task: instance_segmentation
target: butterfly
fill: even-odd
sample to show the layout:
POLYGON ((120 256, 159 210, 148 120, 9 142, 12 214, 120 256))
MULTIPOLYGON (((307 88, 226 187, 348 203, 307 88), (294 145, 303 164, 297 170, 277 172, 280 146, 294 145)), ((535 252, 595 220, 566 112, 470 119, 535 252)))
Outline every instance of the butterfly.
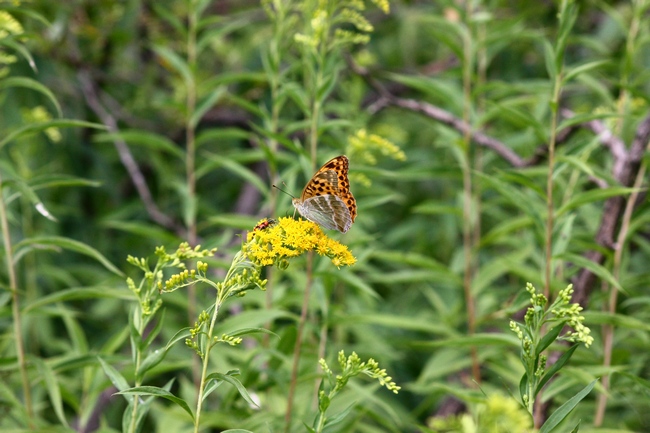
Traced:
POLYGON ((342 155, 334 158, 323 165, 313 176, 304 188, 300 198, 293 198, 292 203, 301 215, 307 219, 327 229, 334 229, 344 233, 349 230, 357 215, 356 202, 349 189, 348 169, 349 161, 346 156, 342 155))

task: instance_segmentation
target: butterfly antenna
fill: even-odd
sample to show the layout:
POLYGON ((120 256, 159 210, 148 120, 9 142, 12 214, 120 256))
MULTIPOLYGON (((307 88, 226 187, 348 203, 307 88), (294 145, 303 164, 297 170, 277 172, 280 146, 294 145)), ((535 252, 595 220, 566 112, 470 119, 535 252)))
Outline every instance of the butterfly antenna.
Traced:
MULTIPOLYGON (((273 183, 272 187, 275 188, 280 191, 288 195, 293 198, 296 198, 293 195, 286 191, 280 188, 274 184, 273 183)), ((283 184, 286 188, 286 185, 283 181, 283 184)))

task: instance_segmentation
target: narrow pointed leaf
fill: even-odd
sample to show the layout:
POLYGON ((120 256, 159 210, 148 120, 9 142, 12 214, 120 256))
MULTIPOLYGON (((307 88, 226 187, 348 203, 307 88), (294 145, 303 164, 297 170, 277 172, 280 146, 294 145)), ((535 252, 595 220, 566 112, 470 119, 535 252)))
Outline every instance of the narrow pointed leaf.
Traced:
POLYGON ((574 396, 553 412, 544 424, 539 431, 539 433, 551 433, 569 414, 577 405, 577 404, 589 394, 599 379, 595 379, 589 384, 574 396))

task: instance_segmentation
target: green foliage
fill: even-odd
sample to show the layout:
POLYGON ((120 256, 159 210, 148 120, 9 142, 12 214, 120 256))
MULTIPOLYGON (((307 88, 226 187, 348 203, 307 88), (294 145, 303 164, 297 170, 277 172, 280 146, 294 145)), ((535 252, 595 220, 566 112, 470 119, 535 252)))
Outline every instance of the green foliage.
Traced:
POLYGON ((0 0, 0 324, 0 430, 15 431, 250 431, 402 432, 409 431, 645 431, 650 429, 647 337, 649 261, 646 151, 650 136, 649 0, 602 2, 429 2, 365 0, 265 0, 258 2, 193 0, 69 2, 0 0), (347 234, 272 230, 294 210, 274 184, 296 195, 321 162, 342 153, 350 158, 350 184, 360 212, 347 234), (379 381, 347 380, 363 373, 379 381), (262 218, 276 222, 254 228, 262 218))

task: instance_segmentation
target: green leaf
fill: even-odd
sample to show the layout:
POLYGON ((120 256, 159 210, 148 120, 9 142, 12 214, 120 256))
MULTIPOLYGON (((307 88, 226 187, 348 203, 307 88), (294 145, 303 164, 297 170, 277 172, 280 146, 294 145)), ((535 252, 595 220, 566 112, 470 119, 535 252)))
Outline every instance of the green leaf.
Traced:
POLYGON ((42 131, 48 128, 80 127, 85 128, 102 129, 106 129, 105 126, 95 123, 83 121, 66 119, 55 119, 57 120, 52 120, 40 122, 33 122, 14 130, 3 137, 0 141, 0 149, 13 140, 28 134, 42 131))
POLYGON ((171 233, 169 231, 154 225, 149 222, 122 221, 116 220, 105 220, 100 223, 103 227, 115 229, 136 235, 140 237, 156 240, 157 243, 162 244, 170 244, 179 242, 178 237, 171 233))
POLYGON ((567 42, 574 24, 577 18, 577 6, 572 2, 560 2, 563 7, 559 13, 559 27, 555 50, 555 63, 556 71, 561 71, 563 67, 563 60, 567 42))
POLYGON ((433 97, 437 101, 445 101, 446 104, 452 104, 449 109, 440 111, 445 111, 452 115, 449 110, 458 111, 462 108, 460 101, 462 101, 462 91, 448 81, 434 78, 409 75, 391 74, 387 74, 388 78, 404 85, 433 97))
POLYGON ((568 362, 575 351, 578 347, 580 345, 576 343, 569 348, 544 374, 538 383, 534 393, 534 395, 537 395, 551 378, 568 362))
POLYGON ((586 123, 595 120, 617 118, 621 116, 618 114, 613 112, 605 113, 597 112, 599 113, 593 113, 584 113, 576 114, 569 118, 562 121, 556 128, 558 132, 563 130, 571 126, 586 123))
MULTIPOLYGON (((201 20, 197 26, 199 33, 199 37, 196 44, 197 53, 201 53, 212 44, 219 43, 219 40, 243 27, 250 25, 250 21, 247 19, 235 19, 232 15, 224 16, 218 16, 208 15, 207 18, 201 20)), ((209 4, 209 2, 204 2, 205 4, 209 4)))
POLYGON ((225 157, 221 155, 208 154, 207 157, 208 163, 204 164, 198 171, 199 176, 216 168, 224 168, 240 178, 256 187, 263 195, 268 195, 269 189, 267 185, 255 172, 230 158, 225 157))
POLYGON ((58 247, 86 255, 94 259, 103 265, 108 270, 121 277, 125 275, 99 252, 86 244, 68 238, 52 236, 48 237, 44 236, 25 239, 14 246, 16 253, 16 260, 27 252, 46 246, 58 247))
POLYGON ((38 308, 52 304, 69 301, 91 299, 99 299, 104 298, 124 300, 130 302, 138 300, 134 294, 125 288, 119 288, 111 286, 106 286, 100 285, 98 286, 82 287, 66 289, 42 296, 25 305, 23 311, 29 312, 38 308))
POLYGON ((230 374, 214 373, 208 375, 206 379, 209 380, 216 380, 228 382, 236 388, 240 394, 248 404, 252 406, 259 407, 259 406, 250 396, 246 389, 241 382, 230 374))
POLYGON ((28 63, 34 72, 38 72, 35 62, 30 52, 26 48, 23 44, 16 42, 12 36, 6 35, 0 38, 0 45, 4 45, 12 49, 22 55, 23 57, 28 63))
POLYGON ((461 335, 446 339, 441 339, 434 341, 423 343, 419 343, 417 347, 438 347, 442 346, 449 347, 464 347, 479 346, 483 345, 488 346, 502 346, 519 347, 520 343, 519 339, 513 334, 477 333, 471 335, 461 336, 461 335))
POLYGON ((570 433, 578 433, 579 431, 579 427, 581 423, 581 419, 580 421, 579 419, 575 427, 574 426, 574 430, 573 428, 570 433))
POLYGON ((570 200, 557 210, 556 216, 560 216, 566 212, 574 209, 588 203, 592 203, 596 201, 605 200, 611 197, 623 196, 639 190, 635 188, 627 188, 620 186, 616 186, 608 188, 600 188, 578 193, 573 195, 570 200))
POLYGON ((171 49, 164 46, 157 45, 152 48, 159 56, 163 58, 167 65, 171 66, 182 78, 188 90, 194 86, 194 79, 187 62, 171 49))
POLYGON ((564 74, 563 79, 563 83, 567 83, 575 77, 579 76, 581 74, 592 70, 611 62, 610 60, 596 60, 571 68, 564 74))
POLYGON ((592 261, 582 256, 575 254, 566 252, 553 257, 553 259, 563 260, 572 263, 577 266, 587 269, 619 290, 623 291, 622 285, 617 281, 607 268, 592 261))
MULTIPOLYGON (((128 389, 129 385, 125 378, 113 367, 102 359, 99 355, 97 358, 99 361, 105 373, 108 377, 112 384, 120 391, 128 389)), ((130 403, 133 401, 133 397, 129 395, 124 395, 125 399, 130 403)))
POLYGON ((40 358, 30 357, 29 362, 35 364, 46 385, 47 393, 55 413, 60 423, 68 428, 68 425, 63 407, 62 399, 59 385, 53 370, 51 369, 49 365, 40 358))
POLYGON ((155 326, 151 329, 146 337, 142 340, 142 346, 138 349, 143 350, 149 347, 153 341, 158 335, 163 328, 163 326, 165 319, 165 311, 163 308, 160 315, 156 321, 155 326))
POLYGON ((21 180, 15 179, 11 181, 6 182, 6 184, 11 184, 17 190, 29 201, 40 214, 52 221, 57 222, 57 219, 48 211, 43 203, 35 192, 34 189, 21 180))
POLYGON ((251 126, 255 131, 263 136, 273 140, 281 144, 286 147, 290 150, 298 152, 300 151, 300 149, 295 142, 288 138, 286 135, 269 131, 254 124, 251 124, 251 126))
POLYGON ((31 187, 35 190, 54 188, 75 186, 88 187, 98 187, 102 185, 102 183, 97 181, 64 174, 46 174, 48 175, 43 175, 32 178, 29 183, 31 187))
POLYGON ((161 349, 155 349, 149 353, 141 363, 136 373, 136 378, 141 381, 144 377, 146 373, 161 362, 167 354, 167 350, 161 349))
POLYGON ((428 30, 434 34, 435 40, 439 43, 443 44, 453 51, 458 58, 463 58, 463 40, 467 35, 467 29, 461 20, 451 20, 441 15, 427 14, 422 14, 418 13, 413 19, 413 23, 421 23, 427 26, 428 30))
POLYGON ((618 328, 623 328, 633 330, 642 330, 646 332, 650 332, 650 325, 647 321, 624 314, 615 314, 593 310, 589 310, 581 312, 589 323, 600 324, 608 324, 618 328))
POLYGON ((184 161, 185 155, 179 146, 166 137, 159 134, 141 130, 122 130, 117 133, 103 133, 97 134, 93 137, 93 141, 100 143, 113 142, 117 140, 121 140, 132 146, 140 146, 157 151, 165 152, 178 158, 179 160, 184 161))
POLYGON ((512 217, 506 218, 501 222, 497 224, 487 233, 481 238, 480 246, 483 247, 494 244, 506 242, 518 235, 518 232, 532 225, 532 220, 527 216, 522 216, 518 217, 512 217))
POLYGON ((219 86, 211 91, 204 99, 200 101, 194 112, 191 116, 190 121, 190 125, 195 128, 199 123, 201 119, 212 107, 218 103, 227 90, 225 86, 219 86))
POLYGON ((449 328, 442 323, 437 323, 420 316, 416 317, 384 313, 371 313, 363 314, 359 313, 355 314, 347 313, 349 314, 333 315, 330 323, 331 325, 352 326, 363 324, 369 324, 375 326, 381 326, 389 329, 414 331, 451 336, 456 334, 450 334, 449 328))
POLYGON ((528 380, 528 373, 524 373, 521 378, 519 384, 519 390, 522 402, 524 401, 524 397, 528 395, 528 389, 529 385, 528 380))
POLYGON ((622 371, 620 372, 615 372, 614 374, 620 375, 629 379, 646 389, 646 392, 650 392, 650 380, 645 379, 633 374, 622 371))
POLYGON ((508 275, 516 274, 530 257, 534 255, 535 246, 531 245, 522 245, 522 247, 506 254, 498 255, 488 258, 485 262, 480 265, 476 278, 472 281, 472 292, 475 296, 480 294, 494 285, 498 285, 496 282, 508 275))
POLYGON ((539 431, 539 433, 551 433, 569 414, 577 405, 577 404, 589 394, 599 379, 595 379, 583 389, 553 412, 544 424, 539 431))
POLYGON ((272 335, 280 339, 279 335, 265 328, 252 327, 250 328, 243 328, 229 334, 230 336, 235 337, 239 337, 247 335, 257 334, 261 333, 262 334, 272 335))
POLYGON ((560 231, 553 240, 552 249, 552 255, 555 256, 565 252, 572 239, 571 234, 572 234, 573 226, 576 216, 575 214, 569 214, 564 220, 561 227, 560 231))
POLYGON ((356 401, 348 406, 336 415, 332 417, 326 419, 324 426, 325 427, 329 427, 337 424, 341 422, 351 411, 356 405, 356 401))
POLYGON ((184 341, 189 337, 191 336, 190 330, 191 328, 190 327, 186 327, 176 332, 168 342, 165 347, 166 352, 167 351, 175 344, 179 341, 184 341))
POLYGON ((561 155, 557 157, 556 161, 561 164, 561 163, 565 163, 573 167, 582 172, 588 176, 595 176, 594 171, 587 163, 587 162, 577 157, 570 155, 561 155))
POLYGON ((49 88, 30 78, 26 77, 7 77, 0 80, 0 90, 12 87, 22 87, 30 89, 40 93, 46 97, 55 107, 57 112, 57 116, 62 116, 62 110, 56 98, 49 88))
POLYGON ((332 270, 324 272, 324 274, 328 274, 352 287, 356 288, 356 289, 372 298, 377 300, 381 299, 378 293, 373 289, 372 285, 368 284, 364 279, 351 272, 347 272, 333 269, 332 270))
POLYGON ((186 401, 174 395, 170 392, 164 389, 159 387, 149 386, 141 386, 139 387, 135 387, 123 390, 117 393, 124 395, 146 395, 164 398, 176 404, 186 412, 190 415, 191 419, 194 420, 194 415, 192 411, 186 402, 186 401))
POLYGON ((325 75, 324 82, 320 83, 320 87, 317 89, 317 93, 316 97, 319 102, 324 103, 327 98, 335 87, 338 81, 339 75, 338 70, 336 70, 331 73, 325 75))
POLYGON ((536 196, 527 195, 514 186, 499 179, 493 176, 488 176, 481 173, 475 173, 485 184, 491 186, 495 189, 514 206, 530 217, 534 222, 539 233, 543 233, 545 229, 545 224, 541 217, 545 212, 544 207, 544 203, 536 196))
POLYGON ((543 43, 544 55, 546 69, 549 76, 549 81, 554 82, 557 75, 557 70, 555 64, 555 53, 553 47, 548 40, 544 39, 542 43, 543 43))
MULTIPOLYGON (((211 144, 218 143, 225 140, 231 140, 238 141, 243 140, 247 141, 255 139, 255 135, 253 132, 234 127, 226 128, 202 128, 197 132, 196 143, 197 148, 207 144, 211 144)), ((259 152, 260 156, 257 161, 263 160, 261 151, 259 152)))

